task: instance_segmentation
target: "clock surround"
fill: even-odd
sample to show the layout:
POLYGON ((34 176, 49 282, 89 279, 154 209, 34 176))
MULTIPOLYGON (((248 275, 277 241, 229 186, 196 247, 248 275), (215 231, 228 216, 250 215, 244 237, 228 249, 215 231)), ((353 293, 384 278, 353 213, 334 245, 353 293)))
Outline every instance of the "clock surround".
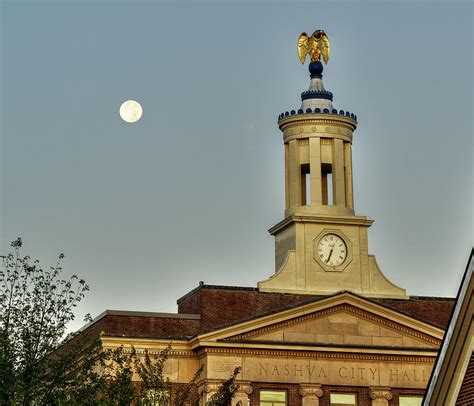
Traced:
POLYGON ((352 245, 350 239, 339 229, 324 229, 313 241, 313 256, 314 260, 318 263, 323 270, 329 272, 342 272, 349 265, 352 260, 352 245), (329 236, 335 236, 341 239, 345 245, 346 250, 346 254, 343 260, 340 264, 330 265, 325 260, 320 257, 319 251, 320 245, 324 238, 329 236))

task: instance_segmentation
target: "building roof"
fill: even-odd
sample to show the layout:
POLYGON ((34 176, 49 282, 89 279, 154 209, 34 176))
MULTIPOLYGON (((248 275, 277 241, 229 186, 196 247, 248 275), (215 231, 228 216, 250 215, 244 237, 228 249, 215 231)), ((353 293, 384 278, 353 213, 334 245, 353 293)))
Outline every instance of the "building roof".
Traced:
POLYGON ((474 312, 474 248, 470 256, 456 300, 454 309, 444 337, 443 341, 428 387, 424 403, 426 405, 438 405, 445 404, 470 405, 474 404, 474 361, 472 356, 474 344, 474 324, 473 320, 474 312))
MULTIPOLYGON (((189 339, 193 336, 280 312, 322 300, 329 296, 324 296, 282 293, 274 293, 260 292, 257 288, 214 285, 201 284, 178 300, 178 313, 163 313, 107 310, 97 317, 90 324, 84 327, 106 336, 175 339, 189 339)), ((439 328, 445 328, 449 319, 454 302, 453 298, 445 298, 412 296, 408 299, 399 299, 363 298, 439 328)), ((339 292, 330 296, 336 296, 343 292, 339 292)), ((345 292, 355 296, 359 296, 350 292, 345 292)))

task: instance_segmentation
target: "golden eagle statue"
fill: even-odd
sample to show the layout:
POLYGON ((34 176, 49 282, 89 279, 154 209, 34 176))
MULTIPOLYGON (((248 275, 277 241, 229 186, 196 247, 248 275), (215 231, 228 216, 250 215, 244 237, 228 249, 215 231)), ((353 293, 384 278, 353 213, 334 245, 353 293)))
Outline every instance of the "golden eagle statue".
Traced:
POLYGON ((300 60, 303 65, 307 54, 311 55, 310 56, 310 62, 316 61, 320 61, 322 56, 323 60, 327 65, 329 59, 330 49, 329 38, 323 30, 316 30, 309 38, 306 33, 302 33, 299 37, 298 42, 298 55, 300 60))

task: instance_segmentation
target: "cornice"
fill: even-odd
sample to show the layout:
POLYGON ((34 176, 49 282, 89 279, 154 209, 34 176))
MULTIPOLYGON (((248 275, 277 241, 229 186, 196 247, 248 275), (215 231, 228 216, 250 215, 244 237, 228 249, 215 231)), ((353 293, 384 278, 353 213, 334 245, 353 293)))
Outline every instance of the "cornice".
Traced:
POLYGON ((332 360, 348 360, 394 362, 421 363, 434 364, 437 352, 426 354, 386 353, 380 353, 380 351, 372 353, 366 352, 351 352, 346 350, 339 352, 313 351, 288 349, 286 350, 275 348, 276 349, 268 348, 242 348, 206 347, 201 350, 200 353, 211 355, 244 355, 277 358, 286 358, 290 357, 297 358, 310 358, 313 360, 319 359, 332 360))
POLYGON ((193 351, 189 342, 187 341, 178 341, 157 339, 137 338, 111 337, 101 336, 100 339, 104 348, 117 348, 123 346, 125 351, 130 352, 133 346, 137 353, 142 353, 146 348, 149 354, 159 354, 164 349, 171 345, 170 356, 176 357, 197 358, 197 352, 193 351))
POLYGON ((296 212, 288 216, 267 231, 272 235, 274 235, 281 230, 294 223, 302 223, 300 222, 309 223, 335 224, 348 225, 355 225, 369 227, 373 224, 374 220, 369 219, 364 216, 344 216, 332 215, 310 214, 296 212))
POLYGON ((325 113, 321 114, 314 113, 312 114, 300 114, 290 115, 279 120, 279 127, 282 131, 289 126, 294 124, 297 125, 316 125, 321 124, 338 125, 349 129, 352 131, 356 130, 357 124, 355 120, 345 116, 333 114, 330 115, 325 113))

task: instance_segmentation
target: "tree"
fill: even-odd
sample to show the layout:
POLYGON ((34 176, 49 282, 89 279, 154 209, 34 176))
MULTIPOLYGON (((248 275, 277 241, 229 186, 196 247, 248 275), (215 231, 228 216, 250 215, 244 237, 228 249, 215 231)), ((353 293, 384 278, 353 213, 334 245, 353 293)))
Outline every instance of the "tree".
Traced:
POLYGON ((55 397, 51 399, 51 403, 62 405, 86 405, 123 406, 133 404, 138 405, 136 393, 132 380, 133 368, 131 355, 125 351, 122 346, 115 349, 103 349, 99 340, 95 340, 90 343, 90 347, 84 347, 85 356, 75 362, 76 367, 70 369, 69 379, 64 380, 55 397))
POLYGON ((132 354, 136 371, 141 380, 139 387, 139 396, 141 403, 145 406, 151 406, 165 404, 169 402, 171 385, 170 380, 164 377, 164 369, 165 363, 168 357, 171 346, 169 345, 160 352, 155 362, 153 362, 149 354, 148 350, 145 349, 144 354, 144 359, 142 360, 134 348, 132 354))
POLYGON ((184 406, 191 399, 191 392, 201 374, 203 369, 202 365, 196 372, 190 382, 177 385, 173 388, 170 380, 164 376, 164 370, 171 348, 171 343, 157 355, 154 361, 146 348, 143 353, 143 357, 133 348, 132 353, 135 370, 140 378, 140 382, 138 386, 138 396, 141 405, 146 406, 169 404, 172 399, 172 405, 179 406, 184 406))
POLYGON ((219 386, 215 394, 207 401, 206 406, 227 406, 231 404, 231 401, 234 397, 236 392, 239 388, 239 385, 234 382, 241 369, 240 367, 236 367, 230 377, 219 386))
POLYGON ((60 254, 56 265, 44 271, 37 261, 31 261, 29 256, 19 256, 23 241, 19 238, 11 244, 14 252, 2 257, 2 267, 0 271, 0 405, 31 405, 80 404, 129 405, 135 396, 132 384, 132 366, 130 355, 125 353, 123 348, 112 350, 103 350, 99 339, 90 333, 82 332, 66 335, 67 324, 74 319, 74 309, 89 289, 85 281, 74 275, 68 279, 62 279, 60 264, 65 255, 60 254))
POLYGON ((3 257, 3 266, 0 272, 0 363, 1 402, 6 404, 13 403, 30 404, 34 401, 44 403, 61 383, 62 374, 71 366, 63 363, 70 361, 71 350, 67 357, 50 356, 59 346, 65 336, 67 324, 74 319, 73 310, 89 288, 85 281, 74 275, 68 280, 60 279, 61 269, 60 262, 65 256, 61 253, 57 263, 47 271, 40 267, 38 261, 31 261, 29 256, 21 257, 19 252, 23 242, 19 238, 11 244, 14 252, 3 257))
MULTIPOLYGON (((155 406, 171 400, 175 406, 184 406, 192 398, 191 393, 203 369, 202 365, 189 383, 173 386, 163 372, 172 344, 159 353, 154 361, 146 349, 142 358, 133 347, 130 352, 121 347, 114 349, 104 349, 100 339, 92 329, 66 334, 67 324, 74 319, 74 310, 89 288, 85 281, 74 275, 68 279, 61 279, 63 253, 59 255, 56 265, 44 270, 37 261, 31 261, 30 256, 20 256, 22 242, 20 237, 11 244, 13 252, 3 257, 0 272, 0 405, 52 405, 155 406), (142 381, 137 383, 132 380, 135 371, 142 381)), ((209 406, 224 406, 230 403, 238 387, 234 381, 241 368, 236 368, 230 378, 222 384, 208 403, 209 406)))

